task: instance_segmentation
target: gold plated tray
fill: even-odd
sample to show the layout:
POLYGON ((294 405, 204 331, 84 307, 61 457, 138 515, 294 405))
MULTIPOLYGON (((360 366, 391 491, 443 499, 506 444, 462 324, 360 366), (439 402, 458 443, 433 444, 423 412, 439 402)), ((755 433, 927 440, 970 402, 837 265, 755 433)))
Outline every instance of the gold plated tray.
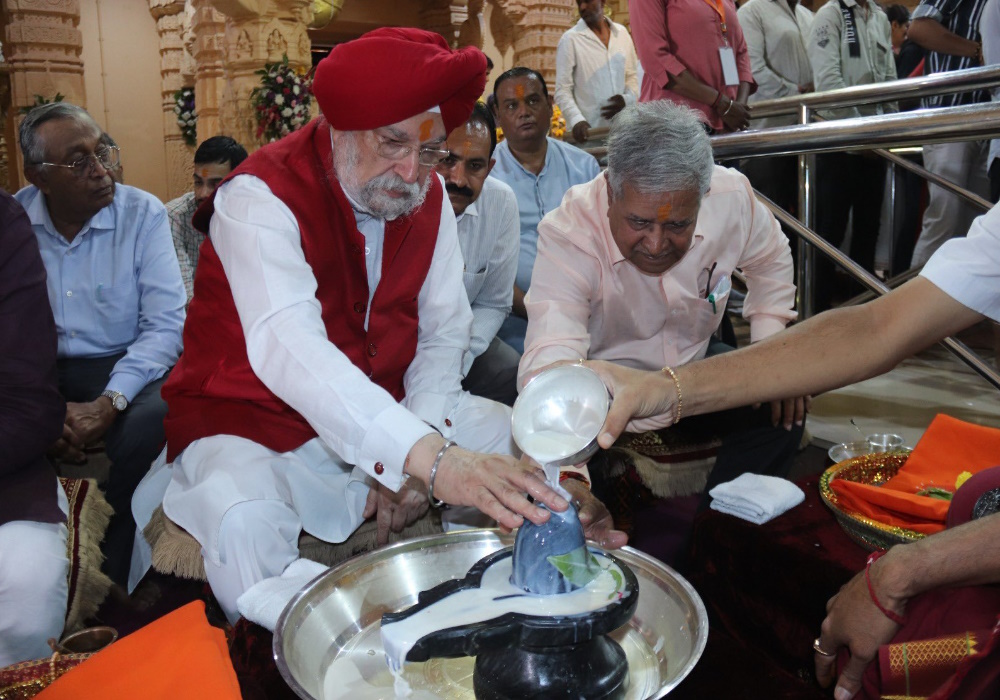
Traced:
POLYGON ((909 452, 902 452, 869 454, 845 460, 827 469, 820 477, 819 487, 822 500, 832 511, 844 531, 856 542, 869 550, 886 549, 896 544, 908 543, 924 537, 922 533, 882 523, 858 514, 845 511, 841 506, 837 494, 829 486, 834 477, 871 485, 881 485, 894 476, 905 463, 909 452))

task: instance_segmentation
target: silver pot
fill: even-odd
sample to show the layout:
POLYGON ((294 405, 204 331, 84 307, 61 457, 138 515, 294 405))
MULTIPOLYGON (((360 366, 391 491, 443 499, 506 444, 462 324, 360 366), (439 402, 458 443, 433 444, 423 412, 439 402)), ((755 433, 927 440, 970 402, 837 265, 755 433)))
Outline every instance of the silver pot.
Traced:
MULTIPOLYGON (((513 543, 513 537, 493 530, 467 530, 406 541, 351 559, 310 583, 291 600, 279 619, 274 638, 273 652, 279 669, 287 683, 302 699, 321 700, 326 672, 334 662, 351 662, 353 677, 363 679, 365 697, 394 698, 393 679, 387 668, 381 644, 379 622, 383 613, 402 610, 416 603, 418 593, 450 579, 464 577, 470 567, 483 557, 513 543)), ((625 650, 629 666, 628 699, 663 698, 686 677, 702 654, 708 635, 707 615, 703 603, 690 584, 665 564, 629 547, 614 552, 635 574, 639 582, 639 603, 631 621, 611 635, 625 650)), ((475 698, 472 689, 473 658, 450 658, 405 665, 405 675, 413 690, 443 698, 475 698)))

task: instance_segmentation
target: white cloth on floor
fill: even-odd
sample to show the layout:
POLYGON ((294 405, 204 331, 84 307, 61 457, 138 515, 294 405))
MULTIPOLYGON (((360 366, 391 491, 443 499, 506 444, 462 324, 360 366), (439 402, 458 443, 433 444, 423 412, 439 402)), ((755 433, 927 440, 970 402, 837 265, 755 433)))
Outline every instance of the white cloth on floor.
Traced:
POLYGON ((731 481, 717 485, 708 492, 713 499, 710 506, 714 510, 732 515, 757 524, 763 524, 782 514, 802 502, 805 497, 804 492, 792 482, 778 477, 746 473, 731 481))
POLYGON ((321 574, 327 571, 328 567, 311 560, 300 558, 290 564, 280 576, 265 579, 255 584, 240 596, 237 601, 238 610, 245 618, 273 632, 276 628, 279 617, 290 600, 311 581, 321 574))

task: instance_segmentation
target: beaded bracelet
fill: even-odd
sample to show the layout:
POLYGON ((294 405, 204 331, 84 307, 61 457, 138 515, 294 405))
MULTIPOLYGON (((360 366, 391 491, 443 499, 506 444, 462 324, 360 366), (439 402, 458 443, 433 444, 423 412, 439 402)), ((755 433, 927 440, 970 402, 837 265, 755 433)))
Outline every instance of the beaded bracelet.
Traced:
POLYGON ((865 578, 870 596, 872 602, 886 617, 898 625, 903 626, 907 623, 907 619, 895 612, 884 607, 878 599, 873 586, 870 575, 870 568, 876 561, 886 554, 886 551, 875 551, 868 557, 865 569, 865 578))
POLYGON ((428 482, 428 498, 431 506, 435 508, 442 508, 446 503, 434 497, 434 486, 437 473, 439 467, 442 459, 447 450, 457 444, 455 441, 447 440, 437 453, 430 472, 428 482))
POLYGON ((674 421, 675 425, 680 420, 683 400, 680 382, 673 368, 666 366, 660 371, 666 374, 672 379, 675 386, 676 396, 676 402, 674 416, 674 421))

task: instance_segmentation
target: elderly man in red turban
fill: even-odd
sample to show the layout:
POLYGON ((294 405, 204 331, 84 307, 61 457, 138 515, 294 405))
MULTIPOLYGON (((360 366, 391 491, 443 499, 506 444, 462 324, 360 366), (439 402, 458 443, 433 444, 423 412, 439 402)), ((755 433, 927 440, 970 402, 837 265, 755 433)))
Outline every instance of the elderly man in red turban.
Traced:
POLYGON ((467 119, 486 82, 486 58, 478 49, 451 50, 440 35, 414 29, 386 28, 338 46, 319 65, 313 87, 323 115, 295 133, 252 154, 195 214, 195 225, 210 235, 203 245, 184 335, 184 353, 162 391, 168 404, 166 464, 146 480, 160 483, 165 514, 200 542, 210 586, 231 621, 238 617, 236 599, 257 582, 279 575, 299 557, 297 541, 302 530, 328 542, 344 542, 365 519, 377 514, 381 539, 426 512, 428 501, 475 507, 507 527, 517 527, 524 517, 541 523, 549 514, 526 499, 525 492, 557 511, 569 505, 538 476, 539 470, 513 459, 508 408, 461 392, 462 355, 468 346, 472 316, 462 282, 463 269, 454 215, 434 167, 445 155, 446 133, 467 119))

